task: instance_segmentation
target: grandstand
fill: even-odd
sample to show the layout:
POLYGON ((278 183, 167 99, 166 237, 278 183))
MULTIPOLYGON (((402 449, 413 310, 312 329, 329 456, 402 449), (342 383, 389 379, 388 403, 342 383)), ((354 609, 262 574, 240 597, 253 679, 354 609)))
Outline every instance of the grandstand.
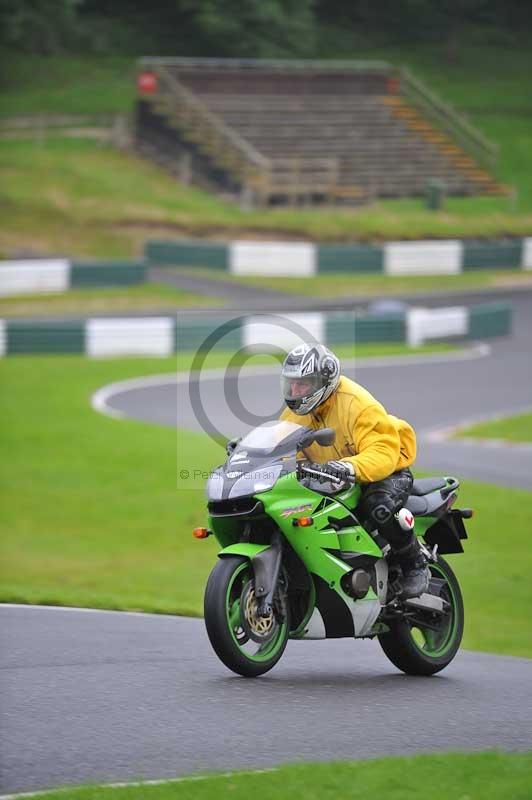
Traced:
POLYGON ((217 190, 251 197, 261 203, 314 202, 360 203, 379 197, 422 196, 431 182, 440 181, 449 195, 499 194, 503 190, 493 177, 497 150, 464 120, 408 73, 383 62, 248 61, 225 59, 154 59, 141 59, 138 86, 136 141, 140 151, 167 167, 181 178, 217 190))

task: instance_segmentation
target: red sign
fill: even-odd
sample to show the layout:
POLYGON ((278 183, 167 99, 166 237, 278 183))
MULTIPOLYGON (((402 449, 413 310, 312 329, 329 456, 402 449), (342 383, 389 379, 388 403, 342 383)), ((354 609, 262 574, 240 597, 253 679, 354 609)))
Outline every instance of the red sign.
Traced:
POLYGON ((399 93, 400 86, 400 82, 398 78, 391 77, 393 78, 388 78, 387 83, 387 92, 391 95, 395 95, 399 93))
POLYGON ((143 72, 138 75, 137 83, 137 87, 140 93, 155 93, 157 90, 157 79, 155 74, 151 72, 143 72))

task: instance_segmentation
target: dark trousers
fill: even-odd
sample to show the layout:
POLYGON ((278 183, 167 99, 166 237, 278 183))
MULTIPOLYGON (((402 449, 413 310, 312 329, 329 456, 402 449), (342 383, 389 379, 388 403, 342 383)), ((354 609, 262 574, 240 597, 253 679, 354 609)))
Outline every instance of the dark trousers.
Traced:
POLYGON ((405 468, 380 481, 365 485, 362 491, 362 495, 357 510, 357 516, 364 527, 369 532, 378 531, 386 540, 394 552, 402 557, 407 559, 414 555, 416 541, 412 531, 404 531, 393 517, 404 505, 409 495, 413 482, 413 476, 409 468, 405 468))

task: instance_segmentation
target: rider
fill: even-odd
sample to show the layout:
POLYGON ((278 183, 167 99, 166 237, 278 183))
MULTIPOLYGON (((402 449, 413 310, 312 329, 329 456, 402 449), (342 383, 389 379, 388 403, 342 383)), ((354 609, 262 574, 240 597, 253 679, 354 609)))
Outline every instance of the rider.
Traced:
POLYGON ((390 414, 366 389, 341 374, 339 359, 324 346, 303 344, 290 351, 283 364, 281 379, 282 392, 287 406, 280 417, 315 429, 329 427, 336 431, 336 440, 330 448, 314 444, 304 450, 305 456, 314 462, 326 458, 325 463, 313 464, 315 468, 342 481, 336 491, 344 489, 353 475, 363 491, 356 515, 369 533, 378 531, 389 543, 394 559, 401 567, 403 575, 402 598, 418 596, 428 589, 429 575, 426 559, 408 522, 412 515, 398 514, 406 501, 413 483, 413 476, 409 468, 416 457, 416 435, 408 423, 390 414))

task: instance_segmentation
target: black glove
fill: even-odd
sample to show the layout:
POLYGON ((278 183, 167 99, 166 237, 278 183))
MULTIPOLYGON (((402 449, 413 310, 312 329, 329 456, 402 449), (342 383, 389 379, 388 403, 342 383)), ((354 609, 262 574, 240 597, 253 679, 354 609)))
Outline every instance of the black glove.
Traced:
POLYGON ((234 451, 241 440, 242 437, 235 437, 237 438, 230 439, 226 444, 226 452, 228 456, 231 456, 234 451))
MULTIPOLYGON (((343 488, 350 482, 354 482, 354 476, 347 462, 331 460, 322 464, 311 462, 304 463, 305 472, 307 468, 323 474, 331 476, 335 485, 343 488)), ((319 474, 313 477, 319 478, 319 474)))

